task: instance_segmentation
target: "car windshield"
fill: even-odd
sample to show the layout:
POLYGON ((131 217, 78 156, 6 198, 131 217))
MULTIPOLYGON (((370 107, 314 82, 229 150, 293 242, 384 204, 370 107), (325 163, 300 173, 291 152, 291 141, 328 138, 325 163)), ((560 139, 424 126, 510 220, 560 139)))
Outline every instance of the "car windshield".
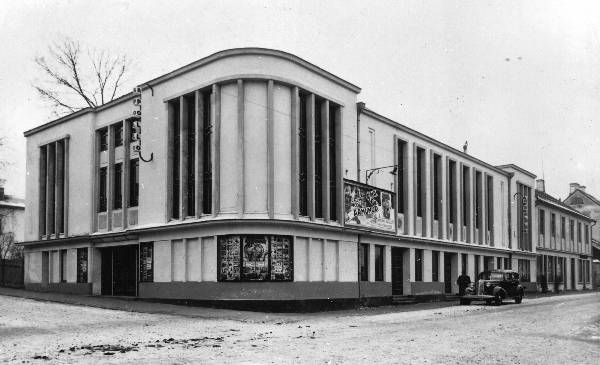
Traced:
POLYGON ((486 280, 504 280, 504 274, 499 272, 483 272, 479 274, 479 279, 486 280))

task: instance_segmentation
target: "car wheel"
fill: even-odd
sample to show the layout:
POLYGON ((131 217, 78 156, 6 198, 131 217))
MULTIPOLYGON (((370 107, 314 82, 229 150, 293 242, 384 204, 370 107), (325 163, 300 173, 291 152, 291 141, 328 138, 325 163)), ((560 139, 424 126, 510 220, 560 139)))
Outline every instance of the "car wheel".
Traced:
POLYGON ((522 296, 517 296, 513 299, 515 299, 515 303, 517 304, 521 304, 522 300, 522 296))
POLYGON ((460 305, 470 305, 471 301, 468 299, 460 299, 460 305))
POLYGON ((498 306, 500 306, 502 303, 502 299, 501 295, 497 294, 494 299, 494 304, 498 306))

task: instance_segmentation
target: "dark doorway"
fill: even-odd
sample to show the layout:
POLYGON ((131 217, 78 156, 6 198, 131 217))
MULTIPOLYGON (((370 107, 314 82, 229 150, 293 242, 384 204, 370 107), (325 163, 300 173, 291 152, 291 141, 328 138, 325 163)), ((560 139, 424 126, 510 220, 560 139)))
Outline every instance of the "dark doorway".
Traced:
POLYGON ((392 273, 392 295, 403 295, 403 256, 404 248, 392 247, 391 265, 392 273))
POLYGON ((444 253, 444 275, 445 293, 452 293, 452 254, 450 253, 444 253))
POLYGON ((138 245, 126 245, 128 246, 111 247, 102 249, 101 286, 101 291, 102 295, 128 296, 137 296, 137 286, 138 280, 137 276, 138 270, 138 245))

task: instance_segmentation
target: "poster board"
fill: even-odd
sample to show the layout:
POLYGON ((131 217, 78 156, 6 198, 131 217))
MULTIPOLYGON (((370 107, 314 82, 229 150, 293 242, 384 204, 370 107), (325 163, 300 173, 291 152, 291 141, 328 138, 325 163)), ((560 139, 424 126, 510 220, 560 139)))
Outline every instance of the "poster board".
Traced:
POLYGON ((88 248, 86 247, 84 248, 77 248, 77 283, 88 283, 88 248))
POLYGON ((347 180, 344 180, 344 224, 347 226, 355 226, 384 231, 392 232, 396 231, 396 219, 395 211, 393 207, 394 198, 394 194, 389 191, 347 180))
POLYGON ((140 282, 153 282, 153 242, 141 242, 140 245, 140 282))

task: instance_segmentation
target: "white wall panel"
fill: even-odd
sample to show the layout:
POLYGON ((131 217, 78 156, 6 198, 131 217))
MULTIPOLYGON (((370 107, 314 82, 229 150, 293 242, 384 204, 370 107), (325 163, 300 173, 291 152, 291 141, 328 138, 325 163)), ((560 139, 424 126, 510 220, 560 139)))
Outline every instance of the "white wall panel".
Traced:
POLYGON ((338 273, 338 262, 337 241, 326 240, 324 243, 324 254, 323 263, 324 277, 324 281, 337 281, 338 273))
POLYGON ((291 214, 291 88, 280 84, 275 84, 274 89, 274 116, 273 120, 274 126, 274 188, 274 208, 275 214, 291 214))
POLYGON ((202 281, 217 281, 217 245, 216 240, 212 237, 202 237, 202 281))
POLYGON ((340 241, 339 250, 339 281, 344 282, 353 282, 357 280, 358 276, 358 257, 357 244, 356 242, 340 241))
POLYGON ((294 281, 308 281, 307 262, 307 253, 308 247, 307 238, 301 237, 296 237, 295 240, 293 249, 294 261, 294 281))
POLYGON ((323 281, 323 240, 314 238, 309 241, 309 281, 323 281))
POLYGON ((238 159, 238 148, 237 105, 238 101, 237 92, 237 84, 232 83, 221 86, 221 128, 220 135, 221 139, 220 144, 220 211, 223 213, 234 213, 237 209, 237 203, 239 195, 237 181, 241 172, 237 171, 238 159))
POLYGON ((245 211, 249 213, 267 213, 267 84, 263 81, 244 81, 244 148, 245 182, 244 187, 245 211))
POLYGON ((68 248, 66 257, 67 259, 66 266, 67 272, 66 281, 69 283, 76 283, 77 279, 77 249, 69 249, 68 248))
POLYGON ((171 276, 172 272, 171 265, 172 261, 171 250, 171 241, 166 240, 164 241, 158 241, 154 242, 154 282, 169 282, 172 280, 171 276))
POLYGON ((201 239, 197 238, 192 238, 187 240, 187 262, 186 266, 187 270, 187 281, 202 281, 202 250, 201 239))
POLYGON ((172 281, 185 281, 186 265, 186 259, 185 240, 172 240, 172 281))

